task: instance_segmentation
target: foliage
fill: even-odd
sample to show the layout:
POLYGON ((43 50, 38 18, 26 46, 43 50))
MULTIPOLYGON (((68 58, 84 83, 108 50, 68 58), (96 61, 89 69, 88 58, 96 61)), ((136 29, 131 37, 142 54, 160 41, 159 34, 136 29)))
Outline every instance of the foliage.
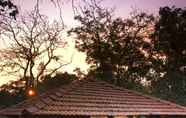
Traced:
POLYGON ((76 36, 76 48, 80 51, 85 52, 87 56, 87 63, 92 64, 92 68, 94 72, 90 72, 91 74, 99 76, 100 78, 104 78, 109 81, 113 82, 116 84, 122 85, 126 84, 126 87, 133 88, 136 84, 140 84, 142 78, 149 72, 150 64, 150 56, 146 55, 146 52, 150 51, 151 45, 149 42, 144 40, 144 38, 148 38, 149 33, 148 29, 153 23, 154 19, 152 15, 148 15, 145 13, 141 13, 139 14, 135 12, 130 16, 132 17, 127 19, 117 18, 112 18, 113 15, 111 11, 102 8, 95 4, 81 9, 82 13, 76 16, 75 20, 79 21, 81 25, 74 28, 68 33, 74 33, 76 36))
POLYGON ((170 65, 169 66, 171 69, 179 71, 184 68, 186 61, 186 39, 185 41, 186 33, 185 35, 186 27, 186 9, 176 8, 163 7, 165 8, 160 8, 159 15, 160 13, 160 18, 157 24, 156 25, 155 38, 157 38, 157 40, 155 40, 155 49, 162 53, 166 56, 168 61, 166 62, 170 65))
POLYGON ((0 103, 0 107, 6 107, 11 105, 16 104, 26 99, 24 88, 24 82, 21 78, 20 80, 14 81, 8 82, 10 83, 5 84, 0 87, 0 97, 1 101, 0 103))
MULTIPOLYGON (((24 84, 24 80, 22 79, 19 80, 10 82, 8 83, 10 84, 6 84, 0 87, 0 107, 4 107, 19 103, 20 102, 26 99, 25 90, 24 90, 25 88, 23 82, 24 84)), ((46 91, 60 87, 68 84, 74 80, 79 79, 76 76, 76 75, 65 72, 66 73, 58 73, 53 77, 49 76, 45 76, 43 80, 44 81, 39 82, 38 85, 37 91, 40 95, 41 94, 46 91)))
POLYGON ((186 33, 185 35, 186 27, 186 10, 184 9, 172 7, 173 8, 166 7, 160 8, 159 14, 159 18, 154 19, 154 17, 145 13, 138 13, 134 12, 131 17, 127 19, 117 18, 113 18, 112 11, 102 8, 96 4, 88 4, 87 7, 80 8, 81 13, 75 17, 75 20, 79 21, 80 25, 70 30, 69 33, 74 33, 76 37, 76 47, 78 50, 87 54, 87 63, 91 64, 92 66, 88 76, 93 76, 96 78, 105 80, 127 88, 134 89, 139 91, 148 92, 149 94, 181 104, 185 104, 186 86, 186 77, 185 73, 186 63, 186 33))
POLYGON ((156 91, 154 92, 163 98, 168 99, 172 101, 176 101, 183 104, 186 104, 185 98, 186 92, 186 69, 185 71, 186 63, 186 33, 186 9, 177 8, 173 7, 172 8, 168 7, 163 7, 162 9, 161 7, 159 13, 160 17, 157 23, 156 22, 154 37, 153 35, 154 41, 154 51, 156 52, 164 58, 162 62, 156 65, 158 65, 162 67, 157 69, 158 73, 162 73, 163 75, 162 77, 156 80, 152 81, 152 87, 157 88, 153 90, 156 91))
POLYGON ((0 97, 1 99, 0 103, 0 107, 3 107, 8 106, 12 104, 16 104, 14 103, 14 99, 11 94, 12 93, 10 93, 6 91, 2 90, 0 93, 0 97), (7 102, 7 100, 8 100, 8 101, 7 102))
POLYGON ((73 80, 77 80, 78 78, 76 75, 67 73, 67 72, 63 73, 58 73, 53 77, 49 76, 45 76, 45 77, 43 81, 39 83, 38 87, 38 91, 41 92, 45 92, 43 91, 49 90, 60 87, 61 86, 66 85, 73 81, 73 80))
POLYGON ((0 15, 3 16, 9 17, 9 16, 14 18, 15 20, 16 18, 17 13, 18 15, 18 9, 16 5, 15 6, 11 0, 0 0, 0 15))

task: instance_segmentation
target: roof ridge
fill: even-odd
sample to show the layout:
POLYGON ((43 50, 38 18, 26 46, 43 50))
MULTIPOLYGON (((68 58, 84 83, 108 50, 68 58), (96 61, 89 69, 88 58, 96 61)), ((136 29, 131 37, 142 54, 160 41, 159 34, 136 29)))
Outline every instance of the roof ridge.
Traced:
MULTIPOLYGON (((99 81, 101 81, 107 84, 108 85, 112 86, 114 88, 127 91, 131 93, 133 93, 141 96, 146 98, 155 100, 156 101, 164 103, 175 106, 176 107, 183 109, 185 111, 186 111, 186 107, 185 107, 181 105, 179 105, 175 103, 168 101, 155 97, 145 94, 141 93, 137 91, 132 90, 124 88, 124 87, 117 86, 113 84, 111 84, 105 81, 101 80, 99 81)), ((97 81, 98 81, 98 80, 94 79, 97 81)))

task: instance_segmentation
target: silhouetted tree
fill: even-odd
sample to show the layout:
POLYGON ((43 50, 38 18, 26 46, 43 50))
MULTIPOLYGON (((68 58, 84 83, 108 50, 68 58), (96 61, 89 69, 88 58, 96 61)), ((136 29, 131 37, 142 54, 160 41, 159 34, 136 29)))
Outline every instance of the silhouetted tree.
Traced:
POLYGON ((0 87, 0 99, 1 99, 0 103, 0 107, 6 107, 11 105, 16 104, 24 100, 25 100, 26 96, 25 95, 25 88, 23 79, 19 79, 21 80, 11 81, 8 83, 1 86, 0 87))
POLYGON ((15 22, 10 19, 6 19, 6 20, 2 22, 4 23, 1 28, 2 33, 1 38, 4 38, 4 40, 9 39, 8 41, 9 45, 6 49, 1 49, 0 54, 1 58, 0 67, 1 72, 18 76, 22 76, 19 78, 23 78, 26 82, 26 87, 34 86, 34 82, 38 83, 39 79, 40 81, 45 74, 50 75, 54 73, 59 69, 70 62, 66 62, 61 58, 62 54, 56 52, 60 49, 64 47, 66 43, 64 39, 62 38, 62 34, 64 27, 59 24, 59 23, 55 21, 51 24, 47 19, 47 17, 40 15, 37 14, 39 13, 34 11, 26 16, 22 17, 17 21, 15 22))
POLYGON ((155 79, 152 83, 152 85, 155 89, 156 93, 160 95, 161 97, 182 103, 186 104, 185 98, 186 92, 186 32, 186 9, 177 8, 173 7, 172 8, 168 7, 161 7, 159 13, 159 19, 155 27, 154 41, 155 51, 161 56, 163 61, 160 62, 162 63, 156 64, 160 67, 156 68, 157 72, 162 74, 162 75, 159 79, 155 79))
MULTIPOLYGON (((24 83, 24 79, 19 79, 21 80, 12 81, 0 87, 0 107, 6 107, 11 105, 16 104, 26 99, 27 96, 26 95, 24 90, 25 88, 24 83)), ((52 77, 49 75, 44 76, 42 82, 41 80, 38 84, 37 90, 38 94, 42 94, 43 92, 47 91, 60 87, 67 85, 73 81, 73 80, 77 80, 79 78, 76 75, 65 72, 66 73, 58 73, 53 77, 52 77)))
POLYGON ((10 105, 15 104, 14 101, 14 99, 11 93, 7 91, 3 90, 1 90, 0 93, 0 99, 1 99, 0 103, 0 107, 2 107, 2 108, 10 105))
POLYGON ((9 17, 14 17, 12 18, 16 19, 16 15, 18 14, 18 9, 16 5, 14 5, 14 3, 10 0, 0 0, 0 16, 6 17, 4 16, 9 17))
POLYGON ((49 75, 44 77, 43 81, 40 82, 38 86, 38 88, 39 92, 43 92, 49 90, 60 87, 64 85, 66 85, 70 83, 74 80, 76 80, 79 78, 74 74, 70 74, 66 72, 64 73, 58 73, 53 77, 52 77, 49 75))
POLYGON ((91 73, 98 75, 102 78, 120 85, 124 85, 126 87, 133 88, 137 87, 135 83, 140 83, 142 78, 148 73, 151 64, 149 60, 151 56, 146 54, 150 51, 151 47, 151 43, 147 41, 149 37, 148 38, 149 29, 153 23, 154 19, 152 15, 148 15, 145 13, 139 13, 134 12, 131 17, 127 19, 117 18, 113 18, 112 11, 100 7, 96 3, 92 2, 94 3, 89 4, 81 9, 81 13, 75 17, 75 20, 79 21, 81 25, 70 30, 69 33, 74 33, 76 37, 76 48, 80 51, 87 53, 87 60, 86 58, 87 63, 92 64, 92 69, 95 69, 91 73))

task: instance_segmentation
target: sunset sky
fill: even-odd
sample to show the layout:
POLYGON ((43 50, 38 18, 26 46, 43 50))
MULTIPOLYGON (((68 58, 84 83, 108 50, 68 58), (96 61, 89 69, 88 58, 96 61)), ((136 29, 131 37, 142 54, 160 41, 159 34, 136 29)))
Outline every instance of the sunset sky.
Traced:
MULTIPOLYGON (((115 8, 115 16, 124 17, 128 17, 133 8, 141 10, 146 12, 156 14, 157 16, 159 8, 165 6, 171 6, 175 5, 177 7, 182 7, 182 8, 186 6, 186 0, 105 0, 101 3, 103 7, 111 7, 115 8)), ((74 49, 74 40, 70 37, 66 37, 68 38, 70 47, 66 49, 63 51, 67 58, 74 53, 73 63, 61 69, 65 70, 63 71, 73 72, 73 69, 77 68, 75 67, 79 67, 84 71, 86 71, 87 70, 89 66, 85 63, 85 54, 81 53, 74 49)), ((51 21, 55 19, 58 20, 59 18, 59 9, 54 6, 55 5, 51 3, 50 0, 39 0, 41 1, 40 5, 40 9, 41 13, 47 15, 51 21)), ((64 0, 63 5, 61 5, 62 9, 62 15, 65 25, 70 28, 77 24, 78 23, 74 21, 73 18, 74 17, 71 5, 71 2, 68 2, 68 0, 64 0)), ((19 7, 20 11, 20 14, 24 13, 28 11, 32 10, 36 2, 35 1, 37 0, 13 0, 15 4, 19 7)), ((1 77, 0 80, 0 85, 6 82, 7 82, 8 79, 5 80, 5 79, 1 77)), ((79 1, 81 0, 77 0, 79 1)))
MULTIPOLYGON (((182 8, 186 6, 186 0, 103 0, 103 2, 101 3, 103 7, 115 8, 115 12, 116 16, 125 17, 127 17, 132 10, 134 8, 151 13, 158 14, 158 11, 160 7, 165 6, 171 6, 175 5, 177 7, 182 7, 182 8)), ((42 13, 48 16, 51 20, 55 19, 59 19, 59 10, 49 1, 51 0, 40 0, 40 9, 42 13)), ((75 23, 73 19, 73 13, 70 0, 58 0, 60 1, 64 1, 62 6, 62 14, 66 25, 68 25, 73 26, 75 23)), ((21 10, 21 12, 29 11, 29 10, 33 9, 34 6, 36 2, 35 1, 37 0, 14 0, 15 2, 15 4, 17 4, 21 10)), ((81 3, 80 0, 73 0, 75 1, 79 1, 75 3, 81 3)))

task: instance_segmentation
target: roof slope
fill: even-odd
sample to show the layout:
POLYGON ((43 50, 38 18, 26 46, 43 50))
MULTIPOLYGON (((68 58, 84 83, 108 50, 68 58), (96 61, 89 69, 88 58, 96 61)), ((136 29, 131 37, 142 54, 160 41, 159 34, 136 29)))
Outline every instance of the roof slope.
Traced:
POLYGON ((105 82, 91 79, 85 79, 72 82, 70 85, 56 89, 41 95, 32 99, 27 100, 19 104, 1 111, 0 114, 5 115, 19 115, 25 111, 33 115, 108 115, 118 115, 116 116, 125 115, 186 115, 186 109, 183 107, 170 102, 169 102, 152 97, 143 95, 139 93, 126 89, 119 87, 114 86, 105 82))

